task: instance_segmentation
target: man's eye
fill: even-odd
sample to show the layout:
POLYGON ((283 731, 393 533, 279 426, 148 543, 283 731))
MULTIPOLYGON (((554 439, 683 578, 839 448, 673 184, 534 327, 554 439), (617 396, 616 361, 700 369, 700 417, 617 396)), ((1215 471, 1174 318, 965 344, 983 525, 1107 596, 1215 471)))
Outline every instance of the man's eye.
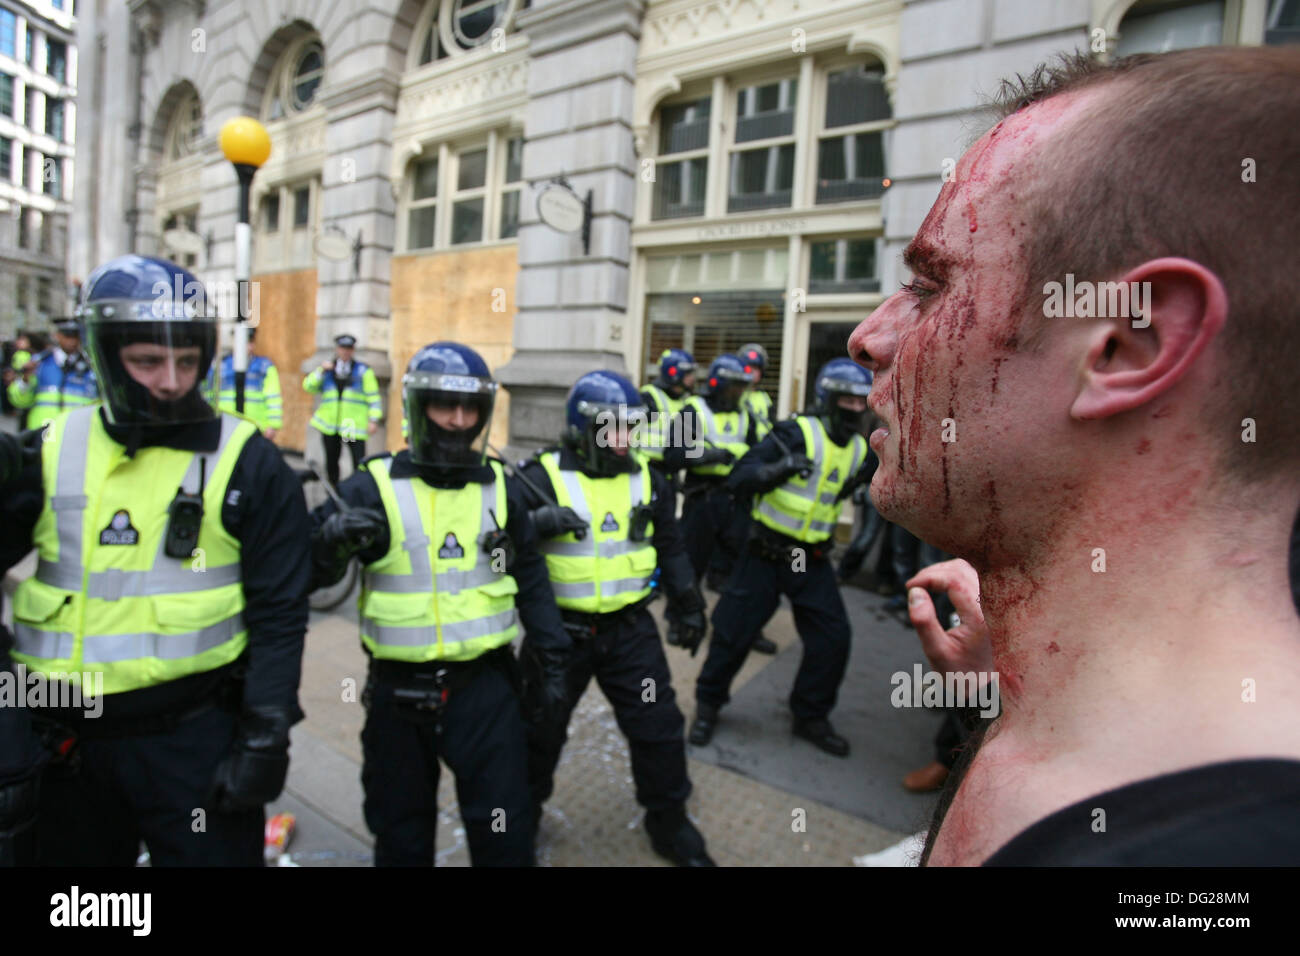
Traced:
POLYGON ((915 278, 912 281, 901 286, 899 290, 918 298, 924 298, 934 294, 937 290, 920 284, 915 278))

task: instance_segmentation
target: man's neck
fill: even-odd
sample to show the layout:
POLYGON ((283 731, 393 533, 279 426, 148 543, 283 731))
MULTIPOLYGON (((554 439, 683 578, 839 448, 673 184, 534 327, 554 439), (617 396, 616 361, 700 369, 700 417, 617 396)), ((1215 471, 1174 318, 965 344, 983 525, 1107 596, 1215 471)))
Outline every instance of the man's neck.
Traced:
MULTIPOLYGON (((1082 504, 1040 540, 1053 542, 1031 560, 990 562, 980 568, 981 606, 991 633, 1002 706, 957 791, 934 848, 934 863, 978 863, 1032 823, 1072 803, 1125 784, 1192 767, 1246 757, 1300 757, 1300 624, 1287 581, 1287 544, 1293 518, 1259 505, 1239 508, 1213 507, 1205 488, 1189 488, 1183 502, 1157 497, 1121 482, 1109 499, 1082 504)), ((1279 493, 1272 501, 1294 501, 1294 490, 1279 493)))

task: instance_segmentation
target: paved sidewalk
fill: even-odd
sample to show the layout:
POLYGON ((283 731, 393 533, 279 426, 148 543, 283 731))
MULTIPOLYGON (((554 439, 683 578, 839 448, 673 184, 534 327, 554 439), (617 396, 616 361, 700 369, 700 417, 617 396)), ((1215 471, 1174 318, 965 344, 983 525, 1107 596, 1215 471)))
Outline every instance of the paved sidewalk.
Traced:
MULTIPOLYGON (((689 768, 695 790, 688 806, 719 865, 800 866, 852 865, 852 857, 883 849, 906 836, 911 827, 874 823, 889 812, 845 812, 846 800, 829 792, 820 800, 815 788, 827 779, 880 777, 878 753, 869 741, 853 739, 855 751, 848 761, 839 761, 790 736, 787 722, 766 727, 752 749, 777 753, 767 759, 782 773, 799 778, 796 786, 775 786, 740 768, 690 757, 689 768), (800 770, 803 763, 834 764, 833 773, 800 770)), ((359 699, 365 676, 365 659, 358 640, 355 608, 351 600, 336 613, 312 615, 300 695, 307 719, 294 729, 291 770, 285 796, 271 808, 300 814, 290 857, 301 865, 368 865, 371 840, 362 815, 360 731, 364 717, 359 699)), ((605 699, 593 682, 573 716, 569 741, 556 774, 556 790, 545 810, 537 843, 541 865, 668 865, 651 851, 634 797, 626 744, 605 699)), ((928 741, 934 722, 914 713, 894 712, 903 735, 912 737, 915 751, 876 782, 912 809, 903 818, 925 819, 933 800, 902 793, 895 770, 928 761, 928 741)), ((799 651, 788 609, 781 609, 766 632, 783 650, 776 658, 751 655, 736 682, 736 700, 724 715, 740 709, 748 685, 769 668, 794 669, 799 651)), ((469 865, 451 774, 444 771, 439 791, 438 864, 469 865)), ((862 612, 860 606, 876 598, 851 588, 845 591, 855 622, 855 655, 861 641, 916 642, 898 623, 862 612)), ((667 648, 678 700, 689 722, 694 709, 693 682, 704 657, 667 648)), ((846 681, 841 707, 865 692, 846 681)))

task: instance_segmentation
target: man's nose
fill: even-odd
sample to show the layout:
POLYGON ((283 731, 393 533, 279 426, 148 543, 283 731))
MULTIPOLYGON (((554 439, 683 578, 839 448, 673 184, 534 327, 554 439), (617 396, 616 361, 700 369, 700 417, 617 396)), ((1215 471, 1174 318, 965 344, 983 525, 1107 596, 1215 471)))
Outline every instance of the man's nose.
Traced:
POLYGON ((467 420, 466 409, 462 406, 455 406, 453 410, 453 416, 452 421, 454 426, 459 429, 463 429, 466 425, 467 420))
POLYGON ((895 304, 895 297, 891 296, 860 323, 848 339, 848 354, 852 360, 878 374, 891 364, 896 348, 898 335, 896 324, 898 308, 895 304))

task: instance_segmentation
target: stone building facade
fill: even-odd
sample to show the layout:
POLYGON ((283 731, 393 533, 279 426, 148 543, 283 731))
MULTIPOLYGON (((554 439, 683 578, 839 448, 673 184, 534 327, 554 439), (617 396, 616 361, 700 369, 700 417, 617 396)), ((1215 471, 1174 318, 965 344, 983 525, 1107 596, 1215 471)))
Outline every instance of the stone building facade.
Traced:
POLYGON ((1296 0, 1055 0, 344 0, 327 4, 296 0, 84 0, 78 12, 84 68, 97 82, 92 106, 83 111, 70 267, 74 276, 125 250, 163 253, 191 264, 208 281, 233 277, 237 181, 215 142, 222 123, 238 114, 258 116, 271 132, 273 154, 254 184, 254 274, 260 290, 259 346, 280 365, 286 386, 284 445, 302 448, 311 404, 293 381, 330 354, 333 336, 350 332, 385 384, 389 428, 370 448, 398 446, 399 373, 418 346, 441 337, 479 348, 506 386, 493 425, 493 443, 521 452, 556 439, 567 385, 592 367, 616 367, 644 381, 665 346, 685 345, 703 362, 752 340, 767 346, 773 365, 765 382, 783 414, 805 405, 818 364, 842 352, 849 330, 901 281, 899 256, 941 185, 944 168, 978 128, 978 93, 1060 51, 1089 48, 1100 30, 1110 54, 1190 44, 1285 42, 1296 0), (537 200, 549 190, 567 191, 591 209, 587 228, 561 232, 539 219, 537 200), (352 252, 335 260, 318 253, 324 235, 352 252))

